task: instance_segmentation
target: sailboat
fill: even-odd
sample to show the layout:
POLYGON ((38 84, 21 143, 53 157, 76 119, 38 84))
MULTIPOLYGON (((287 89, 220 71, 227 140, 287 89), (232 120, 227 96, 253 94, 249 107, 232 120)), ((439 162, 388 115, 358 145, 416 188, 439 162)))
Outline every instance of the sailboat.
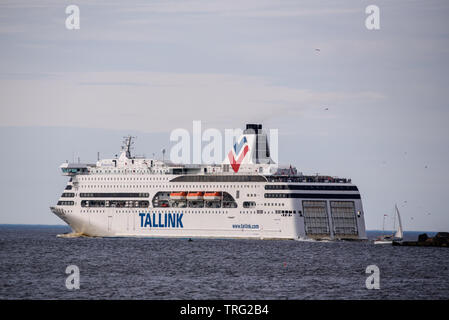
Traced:
MULTIPOLYGON (((392 244, 394 240, 395 241, 402 241, 403 237, 403 231, 401 219, 399 211, 397 205, 395 205, 395 212, 398 218, 398 227, 395 233, 390 235, 383 235, 374 241, 374 244, 392 244)), ((383 222, 383 230, 384 228, 385 222, 384 224, 383 222)), ((384 223, 385 221, 385 214, 384 216, 384 223)))

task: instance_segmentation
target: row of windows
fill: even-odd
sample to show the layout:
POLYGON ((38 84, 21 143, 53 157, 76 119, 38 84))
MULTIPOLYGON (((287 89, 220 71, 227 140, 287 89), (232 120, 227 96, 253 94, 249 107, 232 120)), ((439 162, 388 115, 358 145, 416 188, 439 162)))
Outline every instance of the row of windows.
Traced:
MULTIPOLYGON (((308 185, 265 185, 265 190, 307 190, 334 191, 338 190, 345 191, 358 191, 357 186, 334 185, 330 186, 308 185)), ((212 188, 210 187, 221 188, 231 187, 238 188, 257 188, 257 185, 236 185, 232 186, 226 185, 197 185, 194 187, 201 188, 212 188)), ((113 185, 112 187, 127 187, 131 188, 138 187, 163 187, 163 185, 113 185)), ((106 185, 81 185, 81 187, 89 188, 98 187, 110 187, 112 186, 106 185)), ((172 188, 177 188, 192 187, 187 185, 173 185, 172 188)), ((247 194, 248 197, 252 197, 256 196, 256 194, 247 194)), ((72 189, 72 186, 67 186, 66 190, 72 189)))
POLYGON ((72 189, 72 185, 67 185, 65 188, 65 190, 71 190, 72 189))
POLYGON ((117 198, 123 198, 127 197, 138 198, 145 198, 149 197, 149 193, 80 193, 80 197, 84 198, 91 197, 97 197, 108 198, 112 197, 117 198))
POLYGON ((280 202, 282 203, 264 203, 264 206, 283 206, 286 204, 284 203, 280 202))
POLYGON ((162 177, 156 177, 138 178, 134 178, 124 177, 126 178, 120 177, 80 177, 79 180, 82 181, 163 181, 168 180, 168 178, 162 177))
POLYGON ((354 191, 358 191, 358 189, 356 186, 336 185, 327 186, 317 185, 265 185, 265 189, 268 190, 322 190, 339 190, 354 191))
POLYGON ((61 197, 66 198, 74 197, 75 195, 75 193, 63 193, 61 196, 61 197))
POLYGON ((257 175, 228 175, 230 176, 224 175, 185 175, 183 176, 179 176, 169 181, 174 182, 265 182, 267 181, 265 177, 257 175))
MULTIPOLYGON (((277 215, 278 214, 281 214, 281 216, 292 216, 292 214, 296 214, 296 210, 276 210, 277 215)), ((300 213, 301 218, 302 216, 301 211, 298 211, 298 213, 300 213)))
POLYGON ((238 188, 256 188, 259 186, 255 185, 208 185, 196 185, 198 184, 190 185, 183 185, 185 184, 174 185, 170 184, 171 189, 172 188, 176 188, 180 189, 181 188, 186 189, 186 188, 190 189, 193 187, 197 189, 203 189, 207 190, 214 189, 227 188, 231 187, 238 188))
MULTIPOLYGON (((178 213, 189 214, 201 214, 205 213, 214 214, 228 214, 228 211, 220 210, 213 210, 215 211, 209 210, 186 210, 188 211, 183 211, 178 213)), ((117 213, 163 213, 166 211, 149 211, 143 210, 145 211, 138 210, 134 210, 130 209, 132 210, 118 210, 114 212, 117 213)), ((82 210, 79 212, 84 213, 90 213, 88 212, 98 213, 105 212, 105 210, 87 209, 86 210, 82 210)), ((177 213, 179 212, 174 212, 170 211, 170 213, 177 213)))
MULTIPOLYGON (((290 210, 291 211, 285 210, 278 210, 270 212, 271 211, 256 210, 252 210, 254 211, 240 211, 241 214, 268 214, 272 213, 286 215, 284 216, 290 215, 297 212, 297 211, 295 209, 294 211, 290 210)), ((191 214, 211 213, 224 214, 228 214, 228 211, 218 210, 186 210, 179 213, 191 214)), ((138 211, 134 210, 130 209, 132 210, 118 210, 114 213, 161 213, 161 211, 145 211, 147 210, 142 211, 138 210, 138 211)), ((84 210, 79 211, 83 213, 94 212, 106 212, 103 210, 93 210, 88 209, 84 210)), ((300 212, 301 215, 301 211, 298 211, 299 214, 300 212)), ((179 212, 171 212, 173 213, 177 213, 179 212)))
POLYGON ((82 200, 81 202, 81 206, 84 207, 110 207, 123 208, 128 207, 145 208, 149 207, 149 201, 136 201, 114 200, 82 200))
MULTIPOLYGON (((141 185, 116 185, 88 184, 87 184, 79 186, 82 188, 93 188, 97 187, 102 188, 137 188, 141 187, 142 188, 163 188, 168 186, 166 185, 153 185, 149 184, 141 185)), ((201 188, 205 189, 216 188, 256 188, 259 186, 255 185, 201 185, 194 185, 195 188, 201 188)), ((193 186, 191 185, 170 185, 170 187, 175 188, 190 188, 193 186)), ((256 194, 247 194, 247 196, 256 196, 256 194)))
POLYGON ((269 176, 264 176, 266 177, 268 182, 287 183, 330 183, 328 182, 337 183, 351 183, 351 179, 341 178, 335 178, 324 176, 282 176, 273 175, 269 176))
POLYGON ((162 188, 165 186, 161 185, 99 185, 94 184, 92 185, 81 185, 80 187, 81 189, 85 189, 105 188, 119 188, 117 189, 124 188, 130 188, 134 189, 139 188, 151 188, 149 187, 156 188, 162 188))
POLYGON ((360 194, 314 194, 308 193, 304 194, 298 193, 265 193, 264 197, 267 198, 299 198, 308 199, 312 198, 317 199, 317 198, 322 199, 361 199, 360 194))
MULTIPOLYGON (((167 174, 169 171, 165 169, 159 170, 144 170, 134 169, 114 170, 99 170, 91 169, 89 172, 93 174, 108 174, 106 173, 113 174, 133 174, 131 173, 138 174, 167 174)), ((163 178, 164 180, 167 178, 163 178)))
POLYGON ((74 201, 58 201, 57 205, 74 205, 74 201))
POLYGON ((256 206, 256 202, 252 201, 244 201, 243 203, 243 207, 246 208, 251 208, 256 206))
POLYGON ((183 191, 186 195, 182 198, 173 198, 171 195, 175 192, 180 192, 178 191, 158 191, 154 196, 152 200, 153 207, 172 207, 183 208, 187 207, 192 208, 201 208, 205 207, 212 208, 236 208, 237 204, 232 196, 227 192, 219 192, 218 199, 204 199, 203 197, 205 192, 202 192, 193 198, 191 199, 187 199, 187 194, 194 191, 183 191))
MULTIPOLYGON (((289 177, 267 176, 267 177, 256 175, 183 175, 171 179, 170 182, 267 182, 267 180, 271 182, 319 182, 316 177, 289 177)), ((78 177, 82 181, 168 181, 168 177, 106 177, 86 176, 88 177, 78 177)), ((334 179, 334 182, 346 183, 352 181, 349 179, 334 179)), ((324 190, 354 190, 352 189, 321 189, 324 190)), ((276 185, 268 189, 278 189, 279 185, 276 185)), ((321 182, 326 182, 330 180, 325 179, 321 182)), ((308 189, 293 189, 296 190, 310 190, 308 189)), ((306 186, 293 186, 296 187, 308 187, 306 186)), ((353 186, 341 186, 344 187, 357 187, 353 186)), ((327 186, 330 187, 341 187, 339 186, 327 186)))
POLYGON ((88 172, 87 168, 62 168, 62 172, 67 173, 86 173, 88 172))
POLYGON ((215 201, 193 200, 181 200, 177 201, 167 200, 153 200, 153 207, 164 207, 187 208, 204 208, 202 207, 209 208, 237 208, 237 203, 232 201, 215 201))
MULTIPOLYGON (((301 211, 291 210, 276 210, 273 212, 259 210, 256 211, 240 211, 241 214, 249 214, 253 213, 262 214, 267 213, 265 214, 273 213, 278 214, 282 214, 282 216, 291 216, 292 212, 295 215, 297 211, 302 217, 301 211)), ((223 214, 228 213, 227 211, 217 210, 210 211, 206 210, 188 210, 186 211, 182 211, 182 213, 190 213, 194 214, 203 213, 214 213, 223 214)), ((119 210, 115 213, 137 213, 135 212, 144 213, 162 213, 159 211, 149 211, 123 210, 119 210)), ((101 201, 93 201, 97 204, 87 205, 83 205, 82 201, 82 207, 87 208, 97 208, 106 207, 103 202, 101 206, 99 203, 101 201)), ((95 212, 106 212, 103 210, 92 210, 87 209, 79 211, 82 213, 95 212)), ((58 203, 58 205, 73 205, 73 201, 72 204, 62 204, 58 203)), ((121 208, 118 205, 117 208, 121 208)), ((176 213, 178 212, 173 212, 176 213)))
MULTIPOLYGON (((297 211, 295 210, 276 210, 274 211, 278 214, 296 214, 297 211)), ((298 213, 301 214, 301 212, 302 211, 298 210, 298 213)))
POLYGON ((86 189, 105 188, 119 188, 117 189, 124 188, 140 188, 147 187, 149 186, 137 185, 99 185, 95 184, 89 185, 81 185, 80 188, 82 189, 86 189))
POLYGON ((254 210, 250 211, 240 211, 241 214, 256 214, 254 213, 261 214, 280 214, 283 216, 291 216, 292 212, 296 214, 297 211, 302 217, 301 211, 291 210, 277 210, 273 211, 257 210, 254 210))

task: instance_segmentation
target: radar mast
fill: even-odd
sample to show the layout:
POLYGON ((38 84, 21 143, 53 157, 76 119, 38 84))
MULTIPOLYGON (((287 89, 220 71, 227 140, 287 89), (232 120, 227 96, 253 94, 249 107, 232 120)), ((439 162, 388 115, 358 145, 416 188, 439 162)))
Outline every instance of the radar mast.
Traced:
POLYGON ((126 157, 130 159, 132 158, 131 153, 132 146, 134 143, 133 139, 135 139, 136 138, 130 135, 129 135, 124 137, 124 143, 123 141, 122 152, 123 150, 126 154, 126 157))

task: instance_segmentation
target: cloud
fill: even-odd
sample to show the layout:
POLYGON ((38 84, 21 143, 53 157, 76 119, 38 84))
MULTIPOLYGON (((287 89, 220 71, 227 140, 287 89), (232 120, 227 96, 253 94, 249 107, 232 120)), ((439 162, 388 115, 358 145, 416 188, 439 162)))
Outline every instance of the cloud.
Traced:
POLYGON ((244 119, 256 121, 264 119, 301 116, 305 113, 312 115, 312 109, 340 101, 349 102, 381 99, 381 95, 371 92, 319 92, 306 89, 291 88, 275 85, 267 78, 250 76, 219 74, 190 74, 143 72, 106 72, 102 73, 73 73, 69 74, 57 73, 50 77, 42 79, 24 79, 17 77, 10 79, 0 78, 0 95, 1 113, 0 126, 61 126, 116 129, 130 129, 151 132, 167 131, 177 127, 191 127, 191 120, 201 120, 213 126, 224 127, 232 127, 244 119))

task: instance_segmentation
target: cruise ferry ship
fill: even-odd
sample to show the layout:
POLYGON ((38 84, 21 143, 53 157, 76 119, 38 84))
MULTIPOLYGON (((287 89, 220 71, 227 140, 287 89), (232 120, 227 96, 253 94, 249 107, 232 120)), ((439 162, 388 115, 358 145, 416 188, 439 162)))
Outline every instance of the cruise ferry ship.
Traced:
POLYGON ((349 179, 318 175, 304 175, 291 166, 280 167, 271 160, 267 136, 260 124, 247 124, 242 136, 238 139, 222 164, 198 165, 176 164, 168 161, 132 156, 131 151, 132 137, 127 137, 120 155, 113 159, 98 160, 96 164, 64 163, 60 166, 63 175, 68 176, 69 180, 57 204, 50 209, 71 227, 74 233, 88 236, 113 237, 247 238, 256 239, 332 240, 337 239, 366 240, 364 213, 359 189, 349 179))

